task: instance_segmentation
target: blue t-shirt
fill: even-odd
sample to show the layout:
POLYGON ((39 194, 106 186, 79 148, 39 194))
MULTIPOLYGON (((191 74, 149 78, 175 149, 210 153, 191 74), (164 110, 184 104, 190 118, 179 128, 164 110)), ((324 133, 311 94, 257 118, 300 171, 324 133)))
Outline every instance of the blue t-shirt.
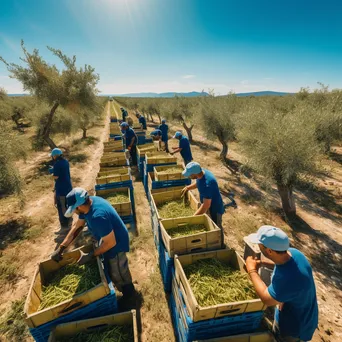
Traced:
POLYGON ((120 252, 129 252, 129 236, 127 228, 116 211, 108 201, 100 197, 94 196, 90 196, 92 203, 89 213, 79 215, 79 218, 86 220, 89 230, 98 242, 99 241, 113 231, 116 239, 116 245, 103 254, 105 259, 110 259, 115 257, 120 252))
POLYGON ((139 123, 142 125, 143 129, 147 129, 146 122, 146 121, 145 117, 141 116, 139 118, 139 123))
POLYGON ((187 137, 184 136, 183 135, 179 141, 179 148, 183 148, 182 149, 180 152, 181 155, 184 160, 184 161, 189 162, 193 160, 192 155, 190 147, 190 143, 187 137))
POLYGON ((219 187, 214 175, 208 170, 202 169, 205 172, 202 178, 196 180, 197 187, 200 195, 200 200, 202 204, 204 199, 211 199, 211 205, 209 210, 211 214, 215 215, 217 213, 222 215, 225 211, 222 198, 219 189, 219 187))
POLYGON ((133 145, 136 145, 137 144, 137 140, 138 140, 136 135, 133 129, 132 128, 128 128, 125 132, 126 148, 130 145, 133 137, 135 137, 135 139, 133 145))
POLYGON ((162 133, 162 140, 163 142, 167 142, 168 140, 168 125, 166 124, 162 124, 158 127, 159 129, 162 133))
POLYGON ((273 274, 271 284, 268 288, 269 294, 276 300, 284 304, 281 310, 276 309, 275 314, 275 320, 278 322, 281 335, 294 337, 306 341, 310 341, 318 324, 318 308, 316 294, 316 290, 311 267, 305 256, 299 251, 293 248, 289 248, 292 258, 286 263, 282 265, 276 265, 273 274))
POLYGON ((58 177, 55 181, 55 187, 56 195, 59 196, 66 196, 72 189, 71 179, 70 174, 70 170, 69 163, 66 159, 62 158, 58 158, 55 162, 55 163, 53 167, 53 175, 58 177))

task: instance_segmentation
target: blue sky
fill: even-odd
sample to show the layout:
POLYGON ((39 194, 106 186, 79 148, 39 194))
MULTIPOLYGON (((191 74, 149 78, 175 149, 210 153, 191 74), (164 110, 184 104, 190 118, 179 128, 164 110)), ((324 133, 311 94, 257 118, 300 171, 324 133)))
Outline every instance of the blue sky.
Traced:
MULTIPOLYGON (((303 86, 317 87, 318 81, 335 88, 342 88, 342 1, 294 0, 281 1, 269 0, 206 0, 9 0, 0 0, 0 55, 10 62, 18 62, 21 55, 20 40, 23 38, 28 49, 38 48, 43 57, 50 63, 59 63, 45 47, 50 46, 61 49, 68 55, 76 55, 80 66, 86 63, 93 66, 100 75, 99 89, 104 93, 185 91, 214 89, 216 93, 224 94, 230 91, 241 92, 268 90, 283 91, 296 91, 303 86)), ((10 94, 23 92, 20 83, 8 78, 8 73, 4 65, 0 63, 0 83, 10 94)))

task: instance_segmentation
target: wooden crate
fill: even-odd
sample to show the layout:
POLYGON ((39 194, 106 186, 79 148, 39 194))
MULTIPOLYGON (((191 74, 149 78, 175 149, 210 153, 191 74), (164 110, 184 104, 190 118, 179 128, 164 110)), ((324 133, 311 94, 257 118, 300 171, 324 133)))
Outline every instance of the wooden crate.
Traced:
POLYGON ((51 259, 45 260, 38 265, 34 275, 24 307, 25 321, 30 328, 35 328, 76 310, 100 299, 108 295, 111 291, 107 282, 99 257, 97 257, 97 261, 101 282, 91 289, 87 291, 61 303, 45 309, 38 311, 41 301, 42 287, 45 283, 48 276, 70 262, 75 261, 80 257, 80 250, 86 253, 90 252, 94 247, 91 245, 87 245, 63 254, 63 258, 60 262, 56 262, 51 259))
POLYGON ((106 328, 110 326, 119 325, 119 326, 126 325, 132 325, 133 331, 133 338, 132 342, 138 342, 138 333, 137 326, 136 313, 135 309, 130 311, 91 319, 82 320, 58 325, 52 330, 48 342, 56 342, 60 338, 71 338, 77 334, 81 332, 99 330, 106 328))
POLYGON ((97 185, 114 183, 127 181, 131 179, 130 175, 129 173, 125 174, 115 174, 113 170, 113 172, 111 175, 103 176, 99 176, 102 178, 96 178, 96 183, 97 185))
POLYGON ((112 167, 128 165, 127 164, 126 154, 123 152, 111 152, 109 157, 107 154, 102 157, 101 158, 100 165, 100 169, 104 167, 112 167))
POLYGON ((201 340, 195 341, 193 342, 277 342, 271 332, 259 332, 255 333, 247 334, 230 336, 218 338, 201 340))
POLYGON ((146 164, 160 164, 173 163, 177 163, 177 158, 169 155, 164 152, 165 154, 165 156, 155 155, 150 155, 150 153, 148 151, 145 156, 146 160, 146 164))
POLYGON ((160 188, 156 189, 152 189, 152 181, 156 181, 155 180, 154 172, 148 172, 148 189, 151 194, 163 192, 168 191, 178 190, 182 190, 185 186, 186 185, 172 187, 160 188))
POLYGON ((127 166, 123 166, 121 167, 111 168, 107 168, 110 170, 106 171, 100 171, 97 175, 97 177, 108 176, 110 176, 114 174, 116 175, 119 174, 121 175, 130 174, 130 168, 127 166))
POLYGON ((236 315, 244 313, 261 311, 267 308, 260 299, 247 300, 238 302, 214 305, 206 307, 201 307, 197 302, 187 278, 184 272, 183 267, 202 259, 215 258, 228 264, 235 269, 245 273, 244 266, 245 264, 243 259, 235 250, 229 249, 224 249, 215 251, 178 256, 176 255, 174 260, 175 264, 175 271, 176 281, 183 295, 188 313, 191 318, 194 322, 232 315, 236 315))
MULTIPOLYGON (((178 190, 175 190, 159 192, 150 194, 151 198, 152 205, 156 213, 158 220, 162 219, 159 214, 157 205, 162 204, 172 200, 176 200, 181 199, 181 189, 178 190)), ((191 208, 196 211, 200 206, 200 204, 196 199, 191 191, 186 192, 187 199, 191 208)))
POLYGON ((179 255, 189 253, 194 253, 202 251, 220 249, 221 245, 221 235, 220 228, 206 215, 201 215, 181 218, 160 220, 160 226, 161 234, 164 245, 170 257, 174 257, 175 253, 179 255), (205 232, 199 233, 186 236, 171 238, 168 232, 169 229, 183 226, 188 224, 205 224, 207 231, 205 232))
POLYGON ((108 141, 103 143, 103 146, 106 147, 119 147, 123 145, 122 140, 110 140, 108 141))
POLYGON ((144 144, 146 145, 141 145, 139 146, 138 144, 137 149, 137 154, 138 158, 143 157, 144 157, 147 151, 157 151, 153 144, 144 144))
POLYGON ((169 165, 167 166, 155 166, 154 168, 155 180, 158 181, 176 180, 185 179, 185 178, 182 174, 182 173, 184 170, 183 166, 179 165, 169 165), (161 173, 159 172, 166 171, 173 168, 175 168, 179 169, 179 172, 175 173, 161 173))
POLYGON ((117 193, 121 192, 122 193, 128 194, 129 201, 115 204, 112 205, 119 215, 120 216, 127 216, 132 214, 132 202, 130 194, 130 189, 127 187, 124 187, 120 188, 102 189, 96 191, 96 196, 99 196, 105 198, 110 194, 117 193))

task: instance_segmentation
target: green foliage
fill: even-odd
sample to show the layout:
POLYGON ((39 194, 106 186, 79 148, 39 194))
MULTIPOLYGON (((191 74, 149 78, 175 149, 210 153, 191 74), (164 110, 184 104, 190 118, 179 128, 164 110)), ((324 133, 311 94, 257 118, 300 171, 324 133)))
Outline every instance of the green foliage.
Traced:
POLYGON ((13 302, 10 311, 1 319, 0 324, 0 333, 6 335, 10 341, 17 342, 21 342, 27 340, 28 330, 27 326, 25 322, 24 308, 25 300, 21 299, 13 302))
MULTIPOLYGON (((99 75, 95 73, 95 69, 88 65, 78 68, 76 65, 76 56, 70 58, 57 49, 48 48, 64 65, 64 70, 58 70, 56 66, 48 64, 39 54, 39 50, 35 49, 31 53, 26 49, 23 40, 21 44, 24 58, 20 58, 24 65, 20 65, 13 63, 8 63, 0 56, 0 60, 5 63, 9 72, 11 77, 20 81, 23 85, 24 90, 28 91, 32 94, 39 100, 48 104, 50 110, 46 120, 41 128, 39 126, 40 133, 37 140, 44 140, 52 148, 56 146, 50 138, 55 112, 59 106, 68 111, 74 113, 85 108, 94 110, 97 106, 97 91, 96 86, 99 79, 99 75)), ((46 117, 46 111, 41 115, 46 117)), ((38 146, 42 145, 39 142, 38 146)))
POLYGON ((222 145, 221 159, 225 160, 228 150, 228 141, 236 139, 235 138, 236 131, 235 124, 237 113, 240 110, 242 99, 238 99, 235 95, 231 95, 223 97, 213 97, 215 96, 203 97, 201 100, 201 110, 200 115, 201 127, 209 139, 213 139, 217 138, 222 145))
POLYGON ((15 161, 20 158, 24 158, 26 154, 25 146, 27 146, 27 144, 24 137, 18 136, 12 129, 12 125, 8 122, 0 120, 0 194, 10 194, 15 192, 18 193, 20 192, 21 180, 17 169, 14 164, 15 161))

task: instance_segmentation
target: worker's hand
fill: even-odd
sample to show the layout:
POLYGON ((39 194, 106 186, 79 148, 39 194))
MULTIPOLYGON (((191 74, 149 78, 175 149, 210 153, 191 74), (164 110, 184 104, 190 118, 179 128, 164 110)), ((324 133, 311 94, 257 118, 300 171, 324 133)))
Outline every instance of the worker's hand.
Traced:
POLYGON ((61 245, 51 254, 50 258, 55 261, 58 262, 62 260, 63 259, 63 255, 62 255, 64 251, 66 248, 65 246, 61 245))
POLYGON ((49 173, 52 174, 53 174, 54 170, 54 167, 53 166, 49 166, 49 173))
POLYGON ((78 258, 77 262, 79 265, 83 265, 87 263, 92 259, 94 255, 93 256, 94 252, 93 251, 89 253, 85 253, 81 251, 80 250, 80 255, 81 255, 79 259, 78 258))
POLYGON ((257 257, 249 256, 246 260, 246 266, 247 272, 251 271, 252 270, 258 270, 259 266, 260 268, 261 261, 256 258, 257 257))
POLYGON ((181 192, 181 198, 183 198, 189 190, 188 187, 184 187, 181 192))
POLYGON ((133 147, 129 146, 127 148, 130 152, 132 148, 133 147))
POLYGON ((173 150, 176 150, 178 148, 176 147, 172 147, 173 150))

